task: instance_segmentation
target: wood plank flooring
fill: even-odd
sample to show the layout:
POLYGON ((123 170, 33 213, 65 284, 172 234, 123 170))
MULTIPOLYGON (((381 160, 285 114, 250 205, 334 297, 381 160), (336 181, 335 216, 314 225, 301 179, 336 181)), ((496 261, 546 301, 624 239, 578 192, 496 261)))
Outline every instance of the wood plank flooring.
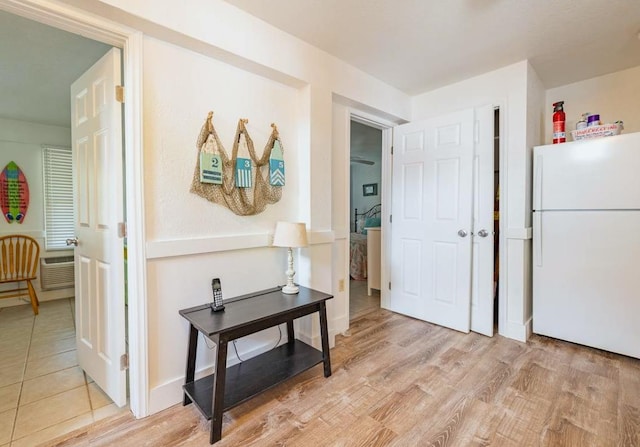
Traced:
MULTIPOLYGON (((222 439, 216 447, 241 446, 498 446, 502 447, 551 446, 555 447, 640 446, 640 360, 534 335, 526 345, 498 336, 489 338, 476 334, 464 334, 378 309, 351 322, 350 336, 339 336, 332 352, 333 375, 325 380, 321 365, 225 413, 222 439)), ((128 416, 100 422, 48 444, 58 446, 208 446, 209 426, 193 406, 177 405, 140 421, 128 416)))

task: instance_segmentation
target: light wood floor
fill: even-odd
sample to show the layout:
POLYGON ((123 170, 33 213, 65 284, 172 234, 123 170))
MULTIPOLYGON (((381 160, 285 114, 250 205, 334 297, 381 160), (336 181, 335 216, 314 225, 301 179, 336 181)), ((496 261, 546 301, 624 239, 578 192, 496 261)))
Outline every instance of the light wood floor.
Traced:
MULTIPOLYGON (((339 336, 332 351, 333 375, 325 380, 319 366, 225 413, 222 439, 217 446, 487 446, 521 447, 526 446, 640 446, 640 361, 538 336, 523 344, 497 336, 490 338, 475 334, 463 334, 379 309, 352 322, 349 337, 339 336)), ((122 417, 94 425, 52 445, 67 446, 208 446, 208 426, 194 407, 177 405, 138 422, 131 417, 122 417)))
POLYGON ((380 308, 380 290, 372 289, 372 293, 370 297, 368 294, 367 281, 359 281, 350 279, 349 288, 349 296, 350 322, 370 312, 380 308))

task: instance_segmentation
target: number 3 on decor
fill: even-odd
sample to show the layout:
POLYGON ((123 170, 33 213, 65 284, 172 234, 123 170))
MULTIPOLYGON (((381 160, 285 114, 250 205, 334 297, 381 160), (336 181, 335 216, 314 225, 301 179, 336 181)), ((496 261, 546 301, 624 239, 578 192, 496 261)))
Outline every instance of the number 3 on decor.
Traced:
POLYGON ((237 158, 236 163, 236 187, 241 188, 248 188, 252 187, 252 169, 251 160, 247 158, 237 158))

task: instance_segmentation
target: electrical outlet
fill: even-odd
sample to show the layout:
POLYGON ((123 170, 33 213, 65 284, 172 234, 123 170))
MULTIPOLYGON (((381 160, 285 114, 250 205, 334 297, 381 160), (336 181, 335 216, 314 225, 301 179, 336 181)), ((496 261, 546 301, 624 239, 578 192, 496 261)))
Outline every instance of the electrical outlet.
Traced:
POLYGON ((338 290, 339 292, 343 292, 345 289, 345 281, 344 279, 340 279, 338 282, 338 290))

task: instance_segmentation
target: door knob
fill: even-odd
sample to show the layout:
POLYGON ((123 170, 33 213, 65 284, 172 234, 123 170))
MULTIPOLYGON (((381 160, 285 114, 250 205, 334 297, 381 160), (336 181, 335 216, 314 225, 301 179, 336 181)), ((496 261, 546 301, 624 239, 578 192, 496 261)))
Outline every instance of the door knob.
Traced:
POLYGON ((488 236, 489 233, 488 232, 486 229, 482 229, 478 231, 478 236, 483 237, 483 238, 488 236))
POLYGON ((66 245, 69 246, 73 245, 74 246, 78 246, 78 241, 77 237, 72 238, 66 239, 66 245))
POLYGON ((463 237, 463 238, 467 236, 467 232, 465 230, 461 229, 457 232, 458 236, 463 237))

